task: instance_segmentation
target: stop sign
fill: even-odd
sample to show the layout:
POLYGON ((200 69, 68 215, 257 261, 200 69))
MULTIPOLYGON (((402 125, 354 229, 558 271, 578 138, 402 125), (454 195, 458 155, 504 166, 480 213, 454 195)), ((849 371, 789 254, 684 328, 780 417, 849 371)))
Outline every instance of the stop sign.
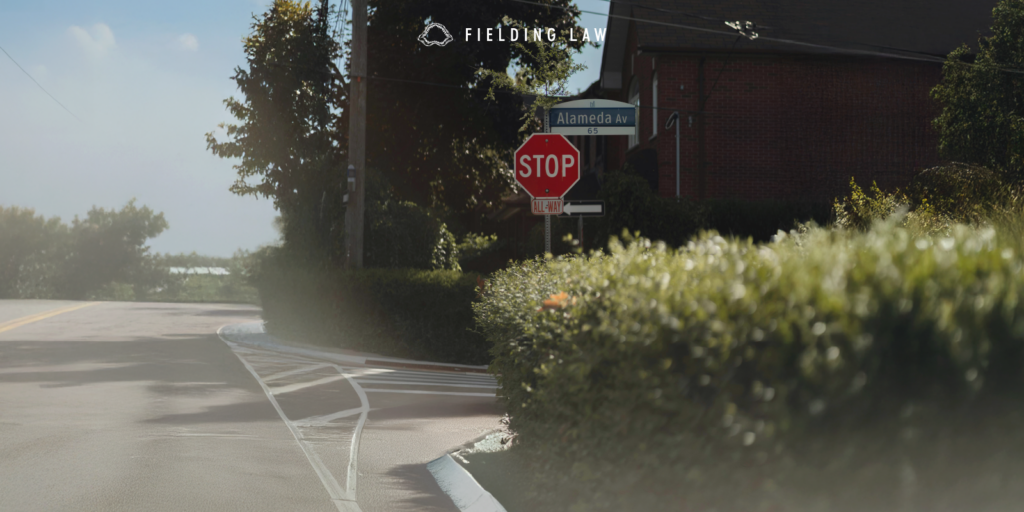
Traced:
POLYGON ((542 133, 533 135, 515 152, 515 179, 533 198, 560 198, 580 180, 579 152, 563 135, 542 133))

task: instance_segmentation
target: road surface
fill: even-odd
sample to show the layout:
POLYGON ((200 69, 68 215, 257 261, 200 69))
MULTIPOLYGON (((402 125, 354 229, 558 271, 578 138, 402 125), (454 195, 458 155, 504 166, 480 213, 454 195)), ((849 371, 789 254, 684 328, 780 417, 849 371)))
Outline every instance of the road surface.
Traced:
POLYGON ((487 375, 357 364, 308 352, 297 353, 244 344, 244 337, 222 327, 259 320, 257 308, 233 305, 36 301, 0 301, 0 511, 238 510, 257 511, 457 511, 426 469, 424 464, 499 427, 493 380, 487 375))

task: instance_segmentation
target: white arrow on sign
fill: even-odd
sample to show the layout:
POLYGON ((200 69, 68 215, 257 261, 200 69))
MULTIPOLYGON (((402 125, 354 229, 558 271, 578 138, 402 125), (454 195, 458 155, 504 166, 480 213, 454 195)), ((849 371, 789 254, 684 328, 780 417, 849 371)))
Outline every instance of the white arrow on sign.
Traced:
POLYGON ((564 205, 563 209, 564 213, 570 215, 591 213, 595 214, 602 213, 603 209, 603 204, 581 204, 569 203, 564 205))

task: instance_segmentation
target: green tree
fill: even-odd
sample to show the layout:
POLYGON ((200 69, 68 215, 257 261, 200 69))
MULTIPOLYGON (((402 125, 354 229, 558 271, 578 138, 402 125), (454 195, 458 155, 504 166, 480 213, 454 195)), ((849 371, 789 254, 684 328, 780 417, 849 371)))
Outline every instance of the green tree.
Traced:
POLYGON ((559 93, 558 89, 539 90, 535 78, 571 66, 572 56, 585 46, 577 23, 580 12, 570 0, 545 0, 549 7, 513 2, 482 2, 475 0, 371 0, 368 33, 367 166, 385 173, 398 198, 435 209, 445 218, 474 229, 484 214, 494 208, 515 183, 508 162, 526 132, 540 128, 536 122, 524 129, 524 114, 532 113, 533 92, 559 93), (557 43, 511 43, 509 28, 554 29, 557 43), (417 38, 434 21, 455 30, 453 41, 445 47, 422 45, 417 38), (504 40, 476 41, 475 29, 502 28, 504 40), (530 90, 511 88, 506 72, 511 66, 523 80, 516 82, 530 90), (466 41, 465 28, 472 30, 470 41, 466 41), (574 30, 576 42, 567 36, 574 30))
POLYGON ((340 75, 333 61, 341 55, 341 48, 330 29, 332 13, 326 0, 322 0, 315 9, 307 2, 276 0, 268 11, 254 20, 251 34, 243 40, 248 69, 237 67, 233 78, 245 99, 228 98, 224 104, 240 124, 220 124, 227 136, 221 140, 212 132, 206 135, 208 149, 220 157, 241 159, 234 167, 239 177, 231 189, 235 194, 271 198, 282 216, 285 244, 306 256, 341 255, 343 216, 340 199, 343 183, 343 161, 342 128, 346 124, 338 114, 345 98, 340 75))
POLYGON ((70 228, 67 258, 63 263, 57 287, 61 296, 74 299, 86 298, 88 294, 111 282, 133 283, 146 272, 150 262, 146 241, 167 229, 168 225, 162 213, 155 213, 147 206, 137 207, 133 198, 120 211, 93 207, 83 219, 75 217, 70 228))
POLYGON ((1024 14, 1024 0, 1001 0, 993 11, 994 21, 992 28, 993 35, 979 39, 979 51, 975 54, 966 44, 955 50, 948 57, 943 69, 943 81, 932 90, 932 97, 942 103, 943 110, 934 123, 940 134, 940 150, 944 158, 988 167, 1001 173, 1006 180, 1018 182, 1024 180, 1024 71, 1024 14))
POLYGON ((42 216, 36 216, 33 209, 0 206, 0 298, 49 298, 53 295, 52 282, 61 259, 67 235, 67 227, 56 217, 46 219, 42 216))

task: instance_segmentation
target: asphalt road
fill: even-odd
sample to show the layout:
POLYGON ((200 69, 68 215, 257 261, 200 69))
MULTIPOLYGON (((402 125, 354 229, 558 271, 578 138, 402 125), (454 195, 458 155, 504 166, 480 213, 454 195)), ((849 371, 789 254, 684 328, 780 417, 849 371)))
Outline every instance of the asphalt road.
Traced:
POLYGON ((0 511, 185 511, 353 511, 457 511, 426 469, 425 463, 498 427, 499 414, 492 381, 484 375, 342 363, 306 350, 303 354, 245 345, 244 339, 217 332, 224 326, 258 320, 258 310, 247 306, 137 303, 84 303, 49 301, 0 301, 0 511))

